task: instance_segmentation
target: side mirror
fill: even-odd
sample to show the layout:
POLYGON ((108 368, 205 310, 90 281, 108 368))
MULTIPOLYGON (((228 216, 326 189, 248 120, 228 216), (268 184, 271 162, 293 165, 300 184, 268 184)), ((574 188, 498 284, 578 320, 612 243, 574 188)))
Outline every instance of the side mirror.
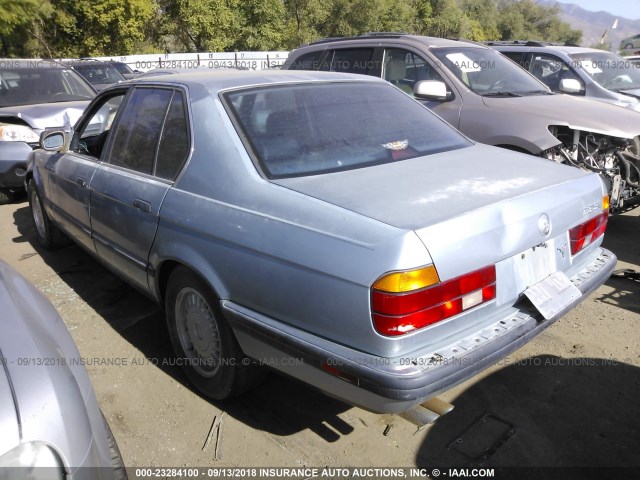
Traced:
POLYGON ((40 147, 46 151, 55 152, 59 152, 64 147, 65 143, 65 132, 58 130, 51 130, 49 131, 45 131, 41 133, 40 139, 39 143, 40 147))
POLYGON ((416 99, 424 100, 447 101, 449 98, 446 85, 444 82, 436 80, 424 80, 416 82, 414 86, 414 95, 416 99))
POLYGON ((564 93, 573 94, 582 93, 582 86, 579 80, 571 78, 566 78, 561 80, 559 87, 559 90, 564 93))

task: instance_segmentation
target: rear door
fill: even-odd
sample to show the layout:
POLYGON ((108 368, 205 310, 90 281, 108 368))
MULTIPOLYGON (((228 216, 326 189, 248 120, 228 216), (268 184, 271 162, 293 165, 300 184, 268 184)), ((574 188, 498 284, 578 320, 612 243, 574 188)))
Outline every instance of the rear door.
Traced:
POLYGON ((188 155, 190 149, 186 108, 186 96, 183 91, 171 88, 147 87, 137 87, 132 92, 122 110, 109 142, 107 160, 97 169, 91 181, 91 225, 97 253, 111 268, 119 272, 143 290, 148 288, 147 277, 148 255, 155 236, 162 202, 188 155))

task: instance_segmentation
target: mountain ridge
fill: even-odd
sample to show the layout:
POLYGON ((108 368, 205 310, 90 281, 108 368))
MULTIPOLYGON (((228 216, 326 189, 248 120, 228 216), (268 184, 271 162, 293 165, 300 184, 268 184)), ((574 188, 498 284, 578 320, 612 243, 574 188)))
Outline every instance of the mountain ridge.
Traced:
POLYGON ((561 20, 567 23, 574 29, 578 29, 582 30, 583 34, 581 45, 586 47, 590 47, 600 43, 601 37, 606 30, 607 34, 604 43, 611 45, 611 51, 618 52, 621 40, 640 33, 640 19, 635 20, 628 18, 613 15, 604 11, 592 11, 586 10, 578 5, 569 3, 563 3, 551 0, 541 0, 537 3, 544 6, 558 6, 561 11, 560 16, 561 20), (616 19, 618 19, 617 29, 611 28, 616 19))

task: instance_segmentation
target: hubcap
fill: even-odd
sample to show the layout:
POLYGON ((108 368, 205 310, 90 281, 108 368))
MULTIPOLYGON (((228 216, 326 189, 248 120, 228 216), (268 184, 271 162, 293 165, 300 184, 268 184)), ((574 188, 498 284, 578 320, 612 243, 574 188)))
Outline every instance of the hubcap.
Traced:
POLYGON ((215 375, 220 365, 220 336, 213 312, 206 301, 200 293, 194 289, 188 287, 181 290, 177 295, 175 307, 175 318, 177 331, 182 348, 186 355, 186 359, 181 359, 183 363, 190 366, 203 377, 211 377, 215 375))
POLYGON ((41 204, 38 196, 36 192, 32 191, 31 197, 32 213, 33 219, 38 233, 41 238, 46 238, 46 230, 44 221, 44 217, 41 204))

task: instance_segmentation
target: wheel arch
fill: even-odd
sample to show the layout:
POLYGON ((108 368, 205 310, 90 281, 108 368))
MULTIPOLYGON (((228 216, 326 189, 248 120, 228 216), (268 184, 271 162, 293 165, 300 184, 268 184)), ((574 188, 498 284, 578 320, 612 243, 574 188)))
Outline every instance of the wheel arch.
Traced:
MULTIPOLYGON (((227 291, 222 287, 222 283, 219 277, 212 268, 207 268, 211 276, 208 275, 199 269, 193 266, 193 263, 175 258, 168 258, 159 263, 157 268, 155 278, 155 284, 154 293, 160 306, 163 308, 166 300, 166 292, 169 280, 174 271, 180 267, 184 267, 196 275, 210 288, 212 292, 218 299, 222 299, 221 293, 227 291), (214 283, 209 279, 214 278, 214 283)), ((195 263, 201 265, 204 263, 195 263)))

